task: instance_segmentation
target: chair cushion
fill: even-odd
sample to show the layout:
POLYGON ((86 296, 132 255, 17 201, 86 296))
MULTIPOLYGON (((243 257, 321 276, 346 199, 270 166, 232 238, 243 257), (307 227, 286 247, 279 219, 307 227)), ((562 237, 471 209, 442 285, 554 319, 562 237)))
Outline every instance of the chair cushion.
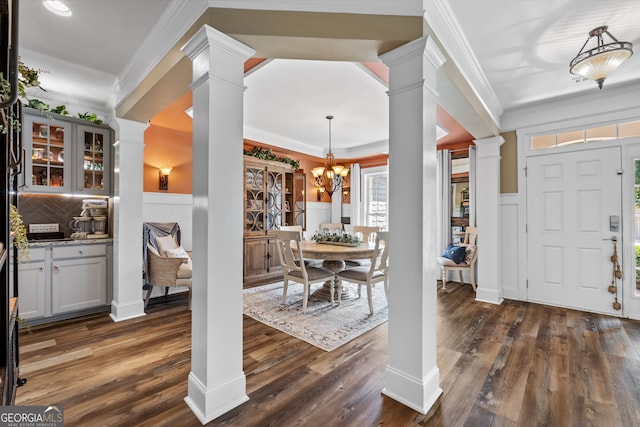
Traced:
POLYGON ((448 258, 442 257, 438 257, 437 260, 438 264, 439 264, 444 267, 468 267, 468 264, 463 261, 459 263, 456 263, 452 260, 448 258))
POLYGON ((190 287, 192 286, 192 282, 191 278, 187 279, 177 279, 176 282, 176 286, 185 286, 190 287))
POLYGON ((181 264, 176 274, 177 279, 191 279, 192 277, 192 264, 190 260, 188 262, 181 264))
POLYGON ((179 247, 173 236, 169 235, 164 236, 160 236, 156 237, 156 244, 158 248, 158 252, 164 256, 166 256, 165 251, 169 249, 175 249, 179 247))
MULTIPOLYGON (((351 268, 338 273, 338 277, 342 278, 348 281, 350 280, 365 281, 367 280, 367 275, 371 267, 354 267, 356 268, 351 268)), ((377 270, 373 272, 372 279, 373 280, 384 275, 382 272, 377 270)))
POLYGON ((457 246, 450 243, 442 255, 442 257, 452 260, 455 264, 459 264, 461 262, 465 259, 466 251, 466 246, 457 246))
MULTIPOLYGON (((327 279, 333 276, 334 273, 328 270, 322 268, 314 267, 306 267, 307 275, 308 279, 311 280, 327 279)), ((302 271, 289 271, 288 275, 291 276, 302 279, 302 271)))

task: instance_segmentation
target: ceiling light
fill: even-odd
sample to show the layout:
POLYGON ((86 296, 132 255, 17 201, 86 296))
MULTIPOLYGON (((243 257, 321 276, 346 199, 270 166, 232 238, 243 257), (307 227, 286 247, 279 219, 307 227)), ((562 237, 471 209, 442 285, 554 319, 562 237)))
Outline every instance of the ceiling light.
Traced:
POLYGON ((334 192, 338 190, 342 184, 342 180, 346 177, 349 172, 349 168, 347 167, 335 164, 334 156, 331 150, 331 121, 334 117, 331 115, 325 117, 329 120, 329 149, 325 160, 324 167, 316 167, 311 170, 314 180, 315 187, 318 187, 318 198, 321 199, 321 193, 328 192, 330 199, 334 192))
POLYGON ((607 31, 608 26, 602 26, 594 29, 589 33, 589 37, 577 55, 570 63, 570 73, 588 78, 596 81, 601 90, 604 80, 620 65, 633 54, 632 45, 630 42, 620 42, 607 31), (597 46, 586 51, 584 50, 587 44, 592 38, 596 38, 597 46), (603 34, 606 34, 614 41, 605 45, 603 39, 603 34))
POLYGON ((58 15, 63 16, 71 16, 72 12, 65 4, 58 0, 44 0, 43 3, 46 8, 51 12, 58 15))

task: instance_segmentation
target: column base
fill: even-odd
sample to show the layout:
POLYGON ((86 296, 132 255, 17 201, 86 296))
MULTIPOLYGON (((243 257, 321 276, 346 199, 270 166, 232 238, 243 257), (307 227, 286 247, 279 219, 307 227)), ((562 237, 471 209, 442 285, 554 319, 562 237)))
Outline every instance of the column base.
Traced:
POLYGON ((478 287, 476 291, 476 301, 489 303, 499 305, 504 301, 497 289, 485 289, 478 287))
POLYGON ((437 401, 443 390, 439 386, 439 370, 437 366, 431 369, 431 371, 421 380, 406 374, 394 368, 388 366, 385 372, 385 387, 382 391, 383 394, 422 414, 426 414, 437 401))
POLYGON ((143 300, 132 301, 124 304, 119 303, 114 300, 111 304, 111 311, 110 316, 114 322, 118 322, 134 318, 145 316, 143 300))
POLYGON ((234 408, 249 400, 249 398, 246 394, 246 378, 243 372, 236 377, 223 384, 218 385, 212 389, 207 389, 201 381, 191 372, 188 379, 188 395, 184 400, 189 407, 203 425, 211 421, 234 408))

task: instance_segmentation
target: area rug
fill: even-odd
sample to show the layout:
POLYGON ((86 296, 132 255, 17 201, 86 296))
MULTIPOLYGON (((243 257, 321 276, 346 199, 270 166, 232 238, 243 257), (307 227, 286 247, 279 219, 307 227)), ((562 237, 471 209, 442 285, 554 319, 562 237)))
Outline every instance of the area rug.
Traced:
MULTIPOLYGON (((283 283, 281 282, 250 288, 243 290, 243 308, 244 314, 267 325, 307 342, 326 351, 331 351, 388 320, 388 307, 382 282, 373 286, 373 295, 374 315, 369 315, 366 287, 362 287, 362 297, 333 304, 329 301, 316 298, 312 293, 322 285, 312 285, 306 313, 302 313, 302 284, 290 283, 288 288, 286 304, 282 304, 283 283)), ((345 284, 345 286, 352 286, 357 290, 357 285, 345 284)))

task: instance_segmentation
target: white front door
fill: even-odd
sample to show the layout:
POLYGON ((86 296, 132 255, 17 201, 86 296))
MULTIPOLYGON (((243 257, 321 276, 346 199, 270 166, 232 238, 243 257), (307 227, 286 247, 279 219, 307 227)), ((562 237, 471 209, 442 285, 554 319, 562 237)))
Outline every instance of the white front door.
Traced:
POLYGON ((611 259, 613 248, 612 236, 617 239, 618 259, 622 265, 622 235, 620 231, 612 231, 610 221, 618 220, 621 229, 621 162, 620 147, 609 148, 531 157, 527 158, 527 200, 528 300, 548 304, 617 315, 622 313, 613 309, 614 296, 608 290, 614 274, 611 259))

